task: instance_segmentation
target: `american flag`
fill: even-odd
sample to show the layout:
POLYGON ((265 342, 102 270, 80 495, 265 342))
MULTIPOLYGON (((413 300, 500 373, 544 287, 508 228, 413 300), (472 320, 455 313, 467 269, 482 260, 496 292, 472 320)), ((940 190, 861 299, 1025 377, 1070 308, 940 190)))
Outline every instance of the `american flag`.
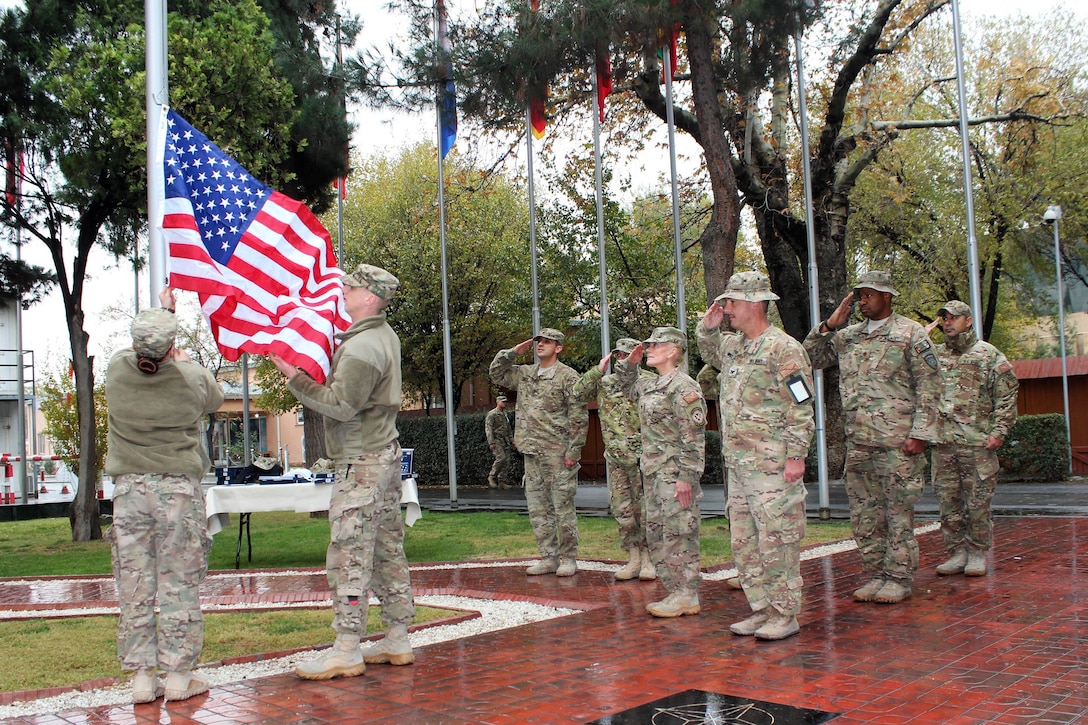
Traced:
POLYGON ((275 353, 321 382, 328 374, 335 332, 346 330, 351 322, 344 309, 343 289, 329 233, 305 205, 254 180, 250 173, 173 110, 167 112, 163 161, 165 179, 164 236, 168 249, 171 287, 196 291, 220 351, 229 361, 237 360, 243 352, 262 354, 275 353))

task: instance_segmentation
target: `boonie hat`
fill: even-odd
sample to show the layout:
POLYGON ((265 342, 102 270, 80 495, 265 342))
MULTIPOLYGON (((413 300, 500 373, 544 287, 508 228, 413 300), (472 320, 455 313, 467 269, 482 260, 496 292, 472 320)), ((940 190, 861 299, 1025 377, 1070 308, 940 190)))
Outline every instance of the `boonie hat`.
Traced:
POLYGON ((899 296, 898 291, 893 287, 891 274, 886 271, 878 270, 873 270, 860 274, 853 290, 865 288, 872 289, 879 292, 887 292, 894 296, 899 296))
POLYGON ((654 343, 671 343, 683 350, 687 350, 687 338, 685 334, 676 327, 666 327, 655 328, 650 337, 645 340, 645 344, 654 343))
POLYGON ((938 316, 946 312, 953 316, 973 316, 970 306, 964 302, 959 300, 950 300, 938 310, 938 316))
POLYGON ((769 279, 765 274, 754 271, 748 271, 733 274, 730 278, 725 291, 716 298, 715 303, 727 299, 741 300, 754 302, 779 300, 779 296, 771 291, 769 279))
POLYGON ((554 341, 561 344, 565 341, 565 335, 557 329, 551 328, 542 328, 539 332, 533 339, 537 341, 541 339, 546 339, 554 341))
POLYGON ((382 268, 363 263, 358 265, 354 272, 341 276, 341 282, 346 286, 366 288, 381 299, 387 301, 391 300, 399 286, 399 281, 393 274, 382 268))
POLYGON ((638 341, 632 338, 621 338, 615 342, 612 352, 616 353, 630 354, 639 343, 638 341))
POLYGON ((163 358, 174 343, 177 329, 177 323, 175 314, 163 308, 152 308, 139 313, 134 319, 131 326, 132 348, 138 355, 155 360, 163 358))

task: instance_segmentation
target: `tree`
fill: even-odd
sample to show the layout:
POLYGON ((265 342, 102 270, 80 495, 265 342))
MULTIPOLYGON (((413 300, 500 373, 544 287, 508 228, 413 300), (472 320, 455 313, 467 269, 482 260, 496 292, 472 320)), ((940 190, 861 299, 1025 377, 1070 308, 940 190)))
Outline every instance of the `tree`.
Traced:
MULTIPOLYGON (((76 387, 74 375, 61 369, 59 363, 40 380, 38 391, 41 410, 45 423, 42 433, 52 441, 54 450, 70 471, 82 470, 85 464, 82 457, 82 427, 76 399, 76 387)), ((105 402, 105 383, 99 382, 94 389, 96 424, 94 428, 96 437, 95 460, 87 462, 95 475, 90 488, 90 497, 95 503, 97 517, 97 492, 107 452, 108 414, 105 402)), ((80 490, 84 486, 81 475, 80 490)))
MULTIPOLYGON (((5 73, 3 136, 24 153, 21 190, 16 205, 5 201, 6 224, 43 243, 51 254, 65 308, 76 390, 77 418, 80 422, 80 489, 73 507, 73 539, 84 540, 101 537, 94 492, 96 449, 93 359, 89 356, 82 304, 83 283, 94 246, 103 245, 116 257, 137 258, 138 240, 146 222, 142 2, 28 0, 25 10, 7 11, 0 22, 0 61, 5 73), (68 235, 74 236, 74 253, 68 261, 68 235)), ((273 69, 274 44, 267 18, 252 0, 201 2, 177 2, 169 19, 169 63, 174 106, 271 186, 281 186, 292 178, 282 161, 291 153, 291 127, 297 105, 304 102, 273 69)))
MULTIPOLYGON (((402 385, 428 409, 444 397, 442 282, 437 202, 437 161, 435 148, 421 143, 399 153, 356 160, 344 212, 345 269, 353 269, 360 261, 384 266, 401 280, 401 286, 388 310, 390 323, 402 340, 402 385)), ((525 338, 530 334, 528 266, 519 262, 527 258, 527 203, 520 189, 501 176, 488 176, 452 155, 446 159, 446 238, 454 401, 444 401, 457 407, 462 383, 485 374, 495 352, 525 338)))

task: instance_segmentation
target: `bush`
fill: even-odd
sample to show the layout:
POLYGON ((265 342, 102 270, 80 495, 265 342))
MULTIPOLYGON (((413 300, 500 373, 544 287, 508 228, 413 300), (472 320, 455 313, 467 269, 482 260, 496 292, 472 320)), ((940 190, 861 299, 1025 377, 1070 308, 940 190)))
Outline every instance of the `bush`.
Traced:
MULTIPOLYGON (((414 466, 419 484, 427 486, 448 486, 448 467, 446 417, 442 416, 400 417, 397 422, 401 447, 414 449, 414 466)), ((459 414, 455 418, 455 447, 458 485, 485 485, 494 459, 486 440, 484 425, 486 413, 459 414)), ((515 454, 512 463, 511 478, 513 482, 520 481, 523 474, 523 466, 520 455, 515 454)))
POLYGON ((1059 481, 1066 477, 1068 469, 1067 435, 1064 416, 1059 414, 1043 414, 1018 417, 1004 444, 998 451, 1000 463, 1003 469, 1002 478, 1014 480, 1059 481))
POLYGON ((706 439, 704 472, 699 484, 704 488, 711 486, 724 486, 724 473, 721 452, 721 441, 720 432, 708 430, 705 435, 706 439))

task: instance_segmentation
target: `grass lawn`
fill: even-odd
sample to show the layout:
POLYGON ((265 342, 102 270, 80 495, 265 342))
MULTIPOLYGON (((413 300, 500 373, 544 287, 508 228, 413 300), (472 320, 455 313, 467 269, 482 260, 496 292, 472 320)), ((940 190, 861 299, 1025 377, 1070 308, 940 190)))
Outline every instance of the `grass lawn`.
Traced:
MULTIPOLYGON (((95 616, 60 620, 38 619, 0 622, 0 662, 21 664, 17 667, 0 667, 0 692, 78 684, 84 680, 120 675, 116 652, 116 616, 95 616)), ((536 549, 527 515, 508 512, 448 513, 429 512, 412 527, 406 528, 405 548, 409 563, 425 563, 535 557, 536 549)), ((72 542, 68 518, 0 523, 0 577, 111 575, 109 548, 105 541, 72 542)), ((205 646, 201 661, 209 662, 239 655, 321 645, 333 640, 331 610, 295 610, 205 614, 205 646)), ((251 518, 253 561, 248 563, 243 542, 243 566, 254 569, 323 567, 329 536, 328 519, 289 512, 254 513, 251 518)), ((579 517, 580 557, 588 559, 625 560, 614 519, 603 517, 579 517)), ((704 568, 732 561, 727 522, 721 518, 702 521, 701 549, 704 568)), ((237 540, 236 517, 232 526, 217 535, 208 561, 212 570, 233 570, 237 540)), ((849 538, 849 525, 844 522, 809 522, 805 545, 849 538)), ((418 607, 417 623, 452 616, 447 611, 418 607)), ((367 623, 371 633, 382 627, 374 607, 367 623)))

